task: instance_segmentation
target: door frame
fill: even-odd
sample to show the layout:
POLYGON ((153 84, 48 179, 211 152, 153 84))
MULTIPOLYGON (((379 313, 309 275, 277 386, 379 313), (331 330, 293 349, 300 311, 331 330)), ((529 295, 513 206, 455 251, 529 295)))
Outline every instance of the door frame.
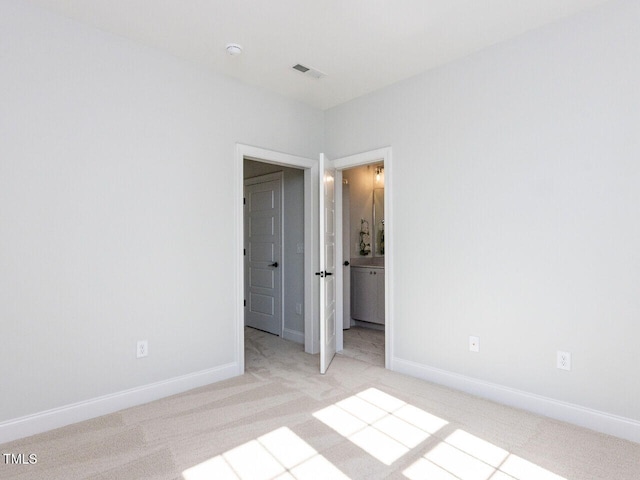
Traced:
POLYGON ((319 195, 317 186, 318 180, 318 161, 312 159, 238 143, 236 145, 234 171, 234 187, 235 197, 233 202, 235 209, 235 256, 236 260, 235 295, 237 306, 235 324, 235 360, 238 375, 245 372, 244 345, 244 240, 244 218, 243 191, 244 187, 243 164, 245 158, 266 163, 303 169, 304 173, 304 276, 305 280, 304 295, 304 338, 305 352, 314 354, 319 352, 319 348, 318 299, 314 292, 319 286, 313 273, 318 266, 317 243, 316 239, 319 234, 317 226, 317 213, 314 214, 314 207, 318 205, 319 195))
MULTIPOLYGON (((243 198, 246 198, 246 187, 272 181, 277 181, 280 195, 280 201, 278 207, 280 211, 280 241, 279 256, 282 267, 280 270, 280 309, 279 336, 284 337, 284 286, 285 282, 284 265, 284 173, 281 171, 243 179, 243 198)), ((244 299, 248 299, 249 288, 246 282, 246 276, 248 265, 248 258, 243 251, 244 267, 243 271, 245 275, 244 279, 245 285, 244 299)), ((243 202, 243 242, 247 232, 245 231, 247 216, 247 209, 243 202)), ((248 246, 245 242, 244 249, 248 246)), ((246 317, 246 311, 244 313, 246 317)))
MULTIPOLYGON (((350 260, 350 247, 352 240, 350 234, 351 223, 350 222, 349 214, 344 215, 344 212, 350 212, 350 201, 349 194, 345 195, 345 189, 350 192, 350 186, 342 180, 340 180, 342 191, 340 201, 341 203, 336 205, 336 210, 340 210, 338 214, 341 218, 342 237, 341 242, 342 262, 339 266, 344 267, 344 260, 350 260), (347 247, 345 259, 345 245, 347 247), (347 240, 345 243, 345 236, 347 236, 347 240), (349 222, 345 222, 345 217, 349 222), (347 228, 345 228, 345 223, 347 223, 347 228)), ((341 300, 342 330, 351 328, 351 320, 350 311, 351 305, 350 296, 351 288, 350 275, 351 269, 342 268, 342 285, 341 300), (345 270, 349 271, 349 275, 345 275, 345 270)), ((339 350, 343 350, 343 333, 340 333, 340 341, 339 350)), ((342 170, 339 175, 342 177, 342 170)))
MULTIPOLYGON (((393 181, 392 150, 390 146, 335 159, 333 163, 336 170, 335 187, 336 201, 340 203, 336 205, 336 237, 342 238, 342 171, 350 168, 384 161, 385 186, 384 204, 385 212, 385 254, 384 258, 385 272, 385 368, 393 370, 393 279, 394 257, 393 202, 393 181)), ((338 325, 336 342, 339 351, 343 349, 343 331, 342 327, 344 315, 343 287, 344 275, 344 269, 338 268, 336 279, 336 321, 338 325)), ((336 242, 336 263, 341 266, 344 260, 344 254, 341 242, 336 242)))

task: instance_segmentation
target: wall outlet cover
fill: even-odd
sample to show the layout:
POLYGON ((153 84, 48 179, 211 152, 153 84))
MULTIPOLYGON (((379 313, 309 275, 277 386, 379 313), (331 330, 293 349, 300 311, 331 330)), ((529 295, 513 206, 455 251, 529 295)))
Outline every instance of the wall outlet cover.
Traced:
POLYGON ((148 341, 146 340, 142 340, 137 342, 136 353, 137 358, 140 358, 148 356, 148 341))
POLYGON ((469 339, 469 350, 472 352, 479 352, 479 337, 475 336, 470 336, 469 339))
POLYGON ((557 351, 557 368, 569 371, 571 370, 571 353, 562 351, 557 351))

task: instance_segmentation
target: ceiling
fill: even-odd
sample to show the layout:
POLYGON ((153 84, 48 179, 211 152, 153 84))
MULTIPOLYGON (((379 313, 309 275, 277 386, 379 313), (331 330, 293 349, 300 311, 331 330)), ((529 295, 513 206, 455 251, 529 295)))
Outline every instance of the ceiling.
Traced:
POLYGON ((27 0, 33 4, 167 52, 208 69, 322 109, 326 109, 535 28, 602 3, 607 0, 259 0, 27 0), (328 76, 318 80, 293 70, 292 66, 299 63, 321 71, 328 76), (230 41, 242 45, 245 52, 235 58, 226 54, 225 47, 230 41))

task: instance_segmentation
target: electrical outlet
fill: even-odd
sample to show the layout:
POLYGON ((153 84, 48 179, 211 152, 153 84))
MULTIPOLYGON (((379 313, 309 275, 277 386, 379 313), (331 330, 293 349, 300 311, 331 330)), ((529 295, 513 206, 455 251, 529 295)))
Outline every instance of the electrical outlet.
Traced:
POLYGON ((302 243, 297 243, 297 245, 296 250, 298 254, 300 254, 304 253, 304 244, 302 243))
POLYGON ((470 336, 469 339, 469 350, 472 352, 479 352, 479 337, 475 336, 470 336))
POLYGON ((148 353, 148 341, 146 340, 142 340, 137 342, 137 349, 136 347, 137 358, 147 357, 148 353))
POLYGON ((569 352, 557 351, 557 368, 570 371, 571 369, 571 355, 569 352))
POLYGON ((301 315, 302 313, 302 305, 301 303, 297 303, 295 308, 296 314, 301 315))

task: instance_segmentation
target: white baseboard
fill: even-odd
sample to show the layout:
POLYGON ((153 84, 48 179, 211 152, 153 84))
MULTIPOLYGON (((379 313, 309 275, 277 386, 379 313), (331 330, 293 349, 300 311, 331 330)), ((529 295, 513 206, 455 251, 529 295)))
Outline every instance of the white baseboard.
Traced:
POLYGON ((519 390, 488 382, 406 360, 394 357, 392 361, 391 369, 395 371, 419 378, 507 405, 614 436, 640 443, 640 421, 623 417, 519 390))
POLYGON ((297 343, 304 344, 305 342, 304 333, 302 332, 297 331, 285 328, 283 330, 283 338, 297 343))
POLYGON ((233 377, 243 373, 238 371, 238 364, 234 362, 209 369, 130 389, 60 407, 30 415, 6 421, 0 423, 0 444, 111 413, 127 408, 146 403, 233 377))

